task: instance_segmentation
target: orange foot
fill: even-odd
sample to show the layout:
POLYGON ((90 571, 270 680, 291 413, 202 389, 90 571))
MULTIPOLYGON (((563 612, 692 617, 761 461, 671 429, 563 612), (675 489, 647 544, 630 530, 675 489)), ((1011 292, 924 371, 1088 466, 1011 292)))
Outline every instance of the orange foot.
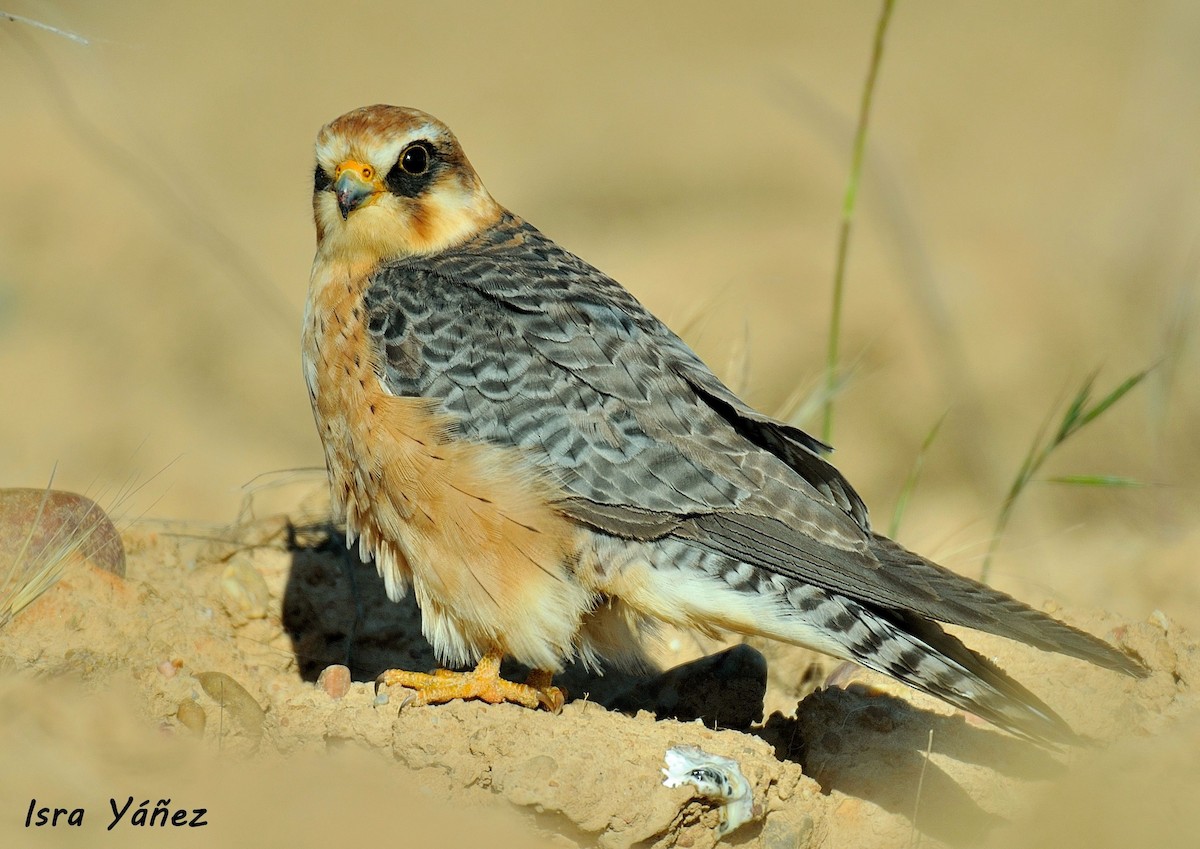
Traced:
POLYGON ((508 681, 499 677, 501 655, 490 651, 479 662, 474 670, 461 673, 440 669, 428 674, 389 669, 376 678, 376 690, 383 686, 400 686, 416 692, 402 704, 422 705, 443 703, 456 699, 478 699, 493 704, 509 702, 535 709, 541 706, 555 713, 560 711, 565 701, 565 695, 562 690, 551 685, 551 673, 541 670, 532 670, 525 684, 508 681))

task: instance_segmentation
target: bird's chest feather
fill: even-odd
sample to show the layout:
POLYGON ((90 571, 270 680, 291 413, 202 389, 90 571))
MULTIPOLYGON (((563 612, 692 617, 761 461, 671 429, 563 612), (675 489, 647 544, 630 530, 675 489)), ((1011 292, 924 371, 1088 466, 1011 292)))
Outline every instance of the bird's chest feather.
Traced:
POLYGON ((450 658, 465 659, 499 643, 511 653, 546 666, 552 656, 566 654, 579 613, 591 604, 590 595, 574 584, 568 573, 578 550, 579 529, 553 508, 561 496, 516 449, 458 439, 451 420, 434 399, 391 395, 379 380, 378 356, 367 331, 363 297, 368 275, 347 267, 320 267, 315 268, 306 311, 302 344, 305 376, 328 467, 335 512, 344 512, 349 538, 358 537, 364 553, 373 556, 393 598, 400 597, 410 579, 416 588, 427 632, 436 647, 450 658), (528 611, 548 609, 556 613, 540 623, 528 611))
POLYGON ((364 297, 369 270, 342 263, 316 264, 306 309, 302 346, 305 375, 315 420, 325 453, 335 514, 344 514, 349 541, 360 538, 364 556, 374 556, 392 594, 398 596, 411 576, 409 563, 425 547, 417 537, 431 534, 428 519, 442 513, 438 500, 454 470, 445 467, 445 422, 439 420, 433 400, 394 396, 383 388, 377 372, 378 356, 367 333, 364 297))
MULTIPOLYGON (((366 271, 352 266, 319 263, 314 269, 305 316, 302 341, 304 375, 330 475, 335 512, 352 507, 348 530, 356 534, 359 514, 370 503, 358 504, 377 483, 378 473, 374 470, 382 392, 375 371, 364 323, 363 294, 366 271)), ((412 431, 419 429, 419 422, 394 421, 394 427, 412 431)), ((404 451, 396 451, 397 459, 412 465, 418 458, 404 456, 404 451)))

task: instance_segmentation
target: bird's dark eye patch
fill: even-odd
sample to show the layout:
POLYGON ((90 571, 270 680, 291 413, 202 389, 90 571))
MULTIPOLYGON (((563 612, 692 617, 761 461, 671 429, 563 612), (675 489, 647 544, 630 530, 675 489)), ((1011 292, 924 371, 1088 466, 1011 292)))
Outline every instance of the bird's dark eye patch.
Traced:
POLYGON ((399 167, 407 173, 416 176, 424 173, 428 170, 429 162, 429 153, 424 146, 418 143, 411 145, 404 150, 398 160, 399 167))
POLYGON ((437 149, 429 142, 419 141, 407 146, 401 153, 396 163, 388 174, 385 181, 390 191, 396 194, 408 197, 416 197, 426 189, 437 171, 438 157, 437 149))
POLYGON ((317 164, 314 172, 314 192, 319 192, 329 189, 332 184, 332 179, 330 176, 320 164, 317 164))

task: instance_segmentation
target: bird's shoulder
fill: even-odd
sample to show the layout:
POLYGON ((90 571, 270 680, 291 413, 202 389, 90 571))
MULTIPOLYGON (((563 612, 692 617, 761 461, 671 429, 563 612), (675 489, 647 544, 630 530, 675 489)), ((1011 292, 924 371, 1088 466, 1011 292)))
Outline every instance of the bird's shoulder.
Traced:
POLYGON ((532 225, 508 211, 496 223, 457 246, 433 254, 406 256, 383 264, 373 273, 367 294, 367 303, 376 313, 389 307, 412 310, 445 308, 453 303, 469 305, 473 314, 493 310, 528 316, 551 315, 563 323, 582 318, 620 317, 655 335, 667 328, 615 280, 561 246, 532 225))

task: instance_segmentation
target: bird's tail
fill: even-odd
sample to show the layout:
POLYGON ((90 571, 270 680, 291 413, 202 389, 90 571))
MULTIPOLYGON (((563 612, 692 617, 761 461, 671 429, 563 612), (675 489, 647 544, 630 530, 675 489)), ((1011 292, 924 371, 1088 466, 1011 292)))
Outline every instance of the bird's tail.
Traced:
POLYGON ((1041 649, 1074 656, 1102 667, 1140 678, 1149 674, 1149 670, 1138 659, 1125 654, 1097 637, 1061 622, 1000 591, 955 573, 879 535, 872 535, 871 552, 883 566, 878 574, 892 578, 905 587, 918 587, 922 591, 908 593, 903 600, 905 608, 937 621, 965 626, 1023 642, 1041 649))
POLYGON ((894 677, 910 686, 939 698, 967 712, 972 713, 1022 738, 1048 745, 1076 745, 1083 741, 1054 710, 988 659, 970 649, 931 620, 903 611, 883 610, 869 612, 891 627, 878 649, 850 658, 867 667, 894 677))
POLYGON ((983 718, 1020 737, 1049 745, 1078 744, 1081 740, 1049 706, 991 662, 943 630, 937 622, 913 612, 871 605, 800 582, 784 582, 776 578, 772 586, 778 594, 763 600, 761 591, 754 595, 761 601, 751 627, 742 626, 737 629, 801 645, 844 659, 854 661, 983 718))
POLYGON ((750 632, 804 646, 863 665, 981 717, 1019 737, 1050 745, 1081 743, 1081 738, 1045 703, 987 659, 968 648, 936 622, 917 613, 873 605, 800 582, 783 583, 775 579, 775 605, 763 606, 750 632))

